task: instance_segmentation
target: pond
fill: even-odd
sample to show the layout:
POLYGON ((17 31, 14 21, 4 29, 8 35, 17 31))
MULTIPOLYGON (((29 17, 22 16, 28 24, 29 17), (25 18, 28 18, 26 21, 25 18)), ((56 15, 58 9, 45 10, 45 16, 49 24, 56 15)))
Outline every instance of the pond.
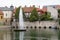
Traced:
MULTIPOLYGON (((60 40, 60 30, 58 29, 51 29, 45 28, 47 29, 27 29, 24 33, 24 40, 60 40)), ((3 30, 0 30, 0 40, 11 40, 9 36, 11 36, 11 33, 9 31, 5 30, 1 31, 3 30), (2 37, 4 36, 4 38, 2 37), (6 35, 4 35, 4 34, 5 34, 6 35), (1 37, 1 35, 2 35, 2 36, 1 37)), ((14 32, 13 39, 14 40, 19 40, 19 32, 14 32)))
POLYGON ((25 33, 24 31, 25 36, 24 34, 24 40, 60 40, 60 30, 52 29, 28 29, 25 33))

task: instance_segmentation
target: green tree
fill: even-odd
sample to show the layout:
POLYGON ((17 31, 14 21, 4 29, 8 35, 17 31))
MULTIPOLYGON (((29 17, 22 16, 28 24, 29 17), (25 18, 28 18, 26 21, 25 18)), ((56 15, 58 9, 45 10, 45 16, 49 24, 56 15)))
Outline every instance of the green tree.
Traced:
POLYGON ((34 8, 31 13, 30 17, 30 21, 33 22, 38 20, 39 18, 38 12, 37 12, 36 8, 34 8))
POLYGON ((60 17, 60 9, 58 9, 58 17, 60 17))
POLYGON ((60 13, 60 9, 58 9, 58 13, 60 13))
MULTIPOLYGON (((60 18, 60 13, 60 9, 58 9, 58 17, 60 18)), ((59 19, 58 20, 60 26, 60 19, 59 19)))
POLYGON ((16 18, 18 21, 19 17, 19 12, 20 8, 19 6, 16 10, 15 16, 15 20, 16 18))
POLYGON ((26 20, 26 16, 24 12, 24 9, 23 11, 23 19, 26 20))
POLYGON ((50 20, 51 19, 50 16, 51 18, 51 13, 50 12, 46 12, 40 16, 40 19, 43 20, 50 20))
MULTIPOLYGON (((16 10, 15 16, 15 20, 16 18, 18 21, 19 17, 19 14, 20 8, 19 6, 16 10)), ((23 10, 21 11, 23 11, 23 15, 24 21, 26 17, 23 10)))
POLYGON ((49 12, 45 12, 46 19, 49 20, 51 16, 51 13, 49 12))

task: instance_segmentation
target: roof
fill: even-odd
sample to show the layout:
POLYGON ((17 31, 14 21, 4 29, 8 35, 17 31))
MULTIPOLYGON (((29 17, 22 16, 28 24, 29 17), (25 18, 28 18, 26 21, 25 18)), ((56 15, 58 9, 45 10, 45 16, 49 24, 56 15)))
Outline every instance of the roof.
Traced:
POLYGON ((13 9, 6 7, 0 7, 0 10, 5 11, 11 11, 13 9))
MULTIPOLYGON (((24 13, 31 13, 31 11, 35 8, 33 7, 24 7, 23 9, 24 13)), ((41 9, 40 8, 36 8, 37 11, 43 13, 41 9)))
POLYGON ((35 8, 31 7, 24 7, 23 9, 24 13, 29 13, 35 8))
POLYGON ((0 9, 0 15, 3 15, 3 13, 0 9))
POLYGON ((47 12, 47 7, 45 6, 43 6, 42 11, 47 12))

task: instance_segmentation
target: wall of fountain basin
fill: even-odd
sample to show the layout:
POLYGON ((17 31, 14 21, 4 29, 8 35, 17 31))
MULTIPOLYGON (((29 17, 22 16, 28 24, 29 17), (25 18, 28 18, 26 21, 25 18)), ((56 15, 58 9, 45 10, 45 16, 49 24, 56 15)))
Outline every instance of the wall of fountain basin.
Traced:
MULTIPOLYGON (((54 21, 44 21, 38 22, 40 21, 32 22, 27 21, 25 22, 24 23, 24 28, 27 29, 40 29, 45 28, 43 29, 50 28, 58 28, 58 22, 54 21)), ((17 24, 18 24, 18 23, 17 22, 17 24)))

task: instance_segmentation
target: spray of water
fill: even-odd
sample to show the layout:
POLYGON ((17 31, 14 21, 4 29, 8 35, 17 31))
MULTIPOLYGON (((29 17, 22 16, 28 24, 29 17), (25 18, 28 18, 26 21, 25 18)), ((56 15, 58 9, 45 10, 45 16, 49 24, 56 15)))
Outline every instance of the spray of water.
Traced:
MULTIPOLYGON (((23 16, 22 8, 20 6, 19 17, 19 29, 23 30, 24 29, 24 25, 23 16)), ((24 31, 20 32, 19 40, 23 40, 24 38, 24 32, 22 32, 24 31)))

